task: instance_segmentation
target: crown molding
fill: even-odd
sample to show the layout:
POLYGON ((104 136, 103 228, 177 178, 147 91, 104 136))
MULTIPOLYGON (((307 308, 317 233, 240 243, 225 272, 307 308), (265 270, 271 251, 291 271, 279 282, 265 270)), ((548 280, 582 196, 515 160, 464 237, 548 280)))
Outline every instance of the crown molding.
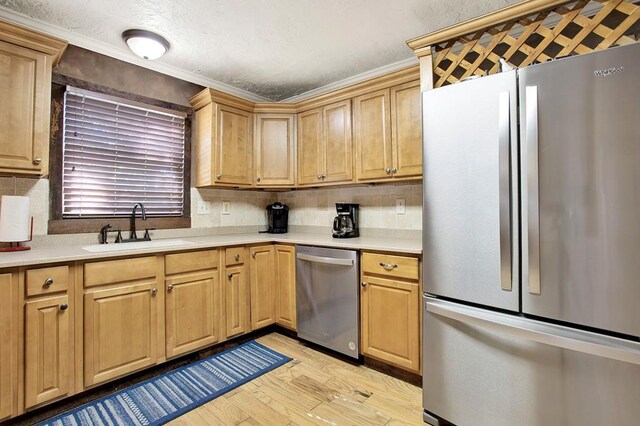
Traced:
POLYGON ((0 5, 0 19, 29 29, 65 40, 69 43, 107 56, 164 74, 210 88, 225 92, 232 95, 256 102, 267 102, 271 100, 250 92, 203 76, 192 72, 186 71, 175 66, 155 61, 146 61, 137 57, 125 47, 118 48, 106 43, 42 21, 18 13, 0 5))
POLYGON ((280 101, 282 103, 296 103, 340 89, 349 86, 387 74, 415 65, 419 63, 417 57, 410 57, 410 58, 377 68, 322 86, 280 101))

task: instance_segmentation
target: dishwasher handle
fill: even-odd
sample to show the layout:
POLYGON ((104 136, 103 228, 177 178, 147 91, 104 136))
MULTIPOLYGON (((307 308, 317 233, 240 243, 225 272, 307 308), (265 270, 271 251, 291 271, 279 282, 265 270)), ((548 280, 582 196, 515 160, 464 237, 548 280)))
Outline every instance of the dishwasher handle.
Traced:
POLYGON ((354 259, 347 259, 328 257, 311 255, 302 253, 297 253, 296 255, 297 259, 304 260, 311 262, 342 266, 353 266, 355 262, 354 259))

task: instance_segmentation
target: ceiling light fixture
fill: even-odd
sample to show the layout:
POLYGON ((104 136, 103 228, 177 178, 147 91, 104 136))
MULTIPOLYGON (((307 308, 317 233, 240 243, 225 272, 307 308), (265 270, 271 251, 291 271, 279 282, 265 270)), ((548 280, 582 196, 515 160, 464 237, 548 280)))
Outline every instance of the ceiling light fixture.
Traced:
POLYGON ((125 42, 133 53, 144 59, 151 60, 157 59, 163 55, 170 47, 168 41, 159 35, 149 31, 137 29, 130 29, 122 32, 122 37, 125 42))

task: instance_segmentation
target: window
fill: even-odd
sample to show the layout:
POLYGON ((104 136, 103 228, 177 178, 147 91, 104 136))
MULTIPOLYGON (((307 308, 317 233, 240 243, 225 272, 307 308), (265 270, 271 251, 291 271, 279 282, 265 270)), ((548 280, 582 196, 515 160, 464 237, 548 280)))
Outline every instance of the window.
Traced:
POLYGON ((139 202, 144 204, 147 215, 158 217, 183 216, 185 193, 185 114, 68 86, 64 96, 62 171, 62 218, 96 218, 129 216, 134 205, 139 202))

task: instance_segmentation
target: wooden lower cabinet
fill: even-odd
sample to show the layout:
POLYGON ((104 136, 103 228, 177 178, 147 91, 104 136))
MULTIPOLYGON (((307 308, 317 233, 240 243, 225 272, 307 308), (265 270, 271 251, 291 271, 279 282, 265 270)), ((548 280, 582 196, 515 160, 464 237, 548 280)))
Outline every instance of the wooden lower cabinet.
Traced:
POLYGON ((158 359, 157 329, 163 325, 158 322, 159 299, 156 281, 148 281, 141 283, 122 283, 117 288, 97 289, 85 293, 84 300, 84 380, 85 386, 91 386, 155 364, 158 359))
POLYGON ((250 331, 249 320, 249 292, 245 266, 239 264, 238 266, 226 267, 222 279, 225 304, 225 337, 230 338, 250 331))
POLYGON ((215 343, 220 340, 220 318, 221 302, 219 278, 219 271, 215 269, 174 276, 166 279, 166 351, 167 357, 177 356, 215 343))
POLYGON ((68 295, 62 295, 27 301, 25 305, 25 409, 68 395, 73 389, 74 348, 73 329, 73 314, 68 295))
POLYGON ((364 275, 361 290, 361 324, 362 350, 363 354, 385 361, 408 370, 420 372, 420 283, 407 282, 368 276, 364 275))
POLYGON ((296 330, 297 326, 296 317, 296 293, 295 270, 295 246, 275 244, 275 283, 276 289, 275 293, 276 311, 276 323, 289 329, 296 330))
POLYGON ((18 283, 17 274, 9 272, 0 274, 0 315, 0 420, 10 417, 16 414, 17 392, 17 360, 18 336, 18 283))
POLYGON ((275 281, 274 258, 275 254, 273 245, 250 247, 251 256, 249 261, 250 269, 251 293, 251 329, 255 330, 275 323, 276 319, 275 286, 275 281))

